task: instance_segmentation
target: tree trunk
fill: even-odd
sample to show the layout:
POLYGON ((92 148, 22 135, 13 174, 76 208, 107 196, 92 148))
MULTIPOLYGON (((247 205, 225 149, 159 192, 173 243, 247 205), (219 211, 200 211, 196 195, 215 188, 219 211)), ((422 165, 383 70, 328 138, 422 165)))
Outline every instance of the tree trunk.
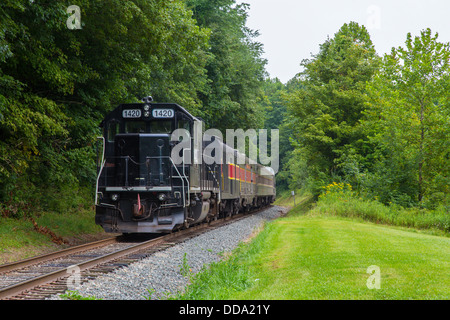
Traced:
POLYGON ((419 152, 419 171, 418 192, 418 199, 419 203, 421 203, 423 198, 423 171, 424 157, 423 153, 424 141, 424 123, 423 125, 424 117, 424 103, 422 99, 421 104, 421 113, 420 118, 421 134, 419 152))

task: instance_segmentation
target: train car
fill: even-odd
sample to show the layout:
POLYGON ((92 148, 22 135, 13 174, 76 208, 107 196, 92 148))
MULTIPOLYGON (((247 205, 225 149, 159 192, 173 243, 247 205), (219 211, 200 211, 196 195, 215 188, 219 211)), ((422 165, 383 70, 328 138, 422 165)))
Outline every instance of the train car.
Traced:
POLYGON ((102 226, 106 232, 123 233, 165 233, 213 219, 233 215, 240 211, 246 211, 269 204, 275 200, 275 181, 273 171, 269 168, 256 164, 249 164, 248 158, 245 164, 237 164, 238 151, 230 148, 216 137, 203 138, 203 125, 201 120, 193 116, 178 104, 168 103, 153 103, 148 101, 143 103, 122 104, 107 115, 100 125, 103 130, 103 144, 101 160, 98 166, 98 174, 96 190, 96 223, 102 226), (214 141, 222 151, 223 157, 219 162, 203 161, 204 150, 208 147, 208 141, 214 141), (182 129, 189 133, 189 139, 176 139, 172 136, 176 129, 182 129), (178 154, 181 161, 174 159, 173 154, 178 154), (184 147, 180 148, 179 143, 183 143, 184 147))

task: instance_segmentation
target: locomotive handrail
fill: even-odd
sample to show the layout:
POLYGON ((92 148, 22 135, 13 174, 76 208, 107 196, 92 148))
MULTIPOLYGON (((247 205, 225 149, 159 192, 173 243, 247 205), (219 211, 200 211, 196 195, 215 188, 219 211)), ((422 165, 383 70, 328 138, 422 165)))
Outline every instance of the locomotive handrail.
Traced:
MULTIPOLYGON (((169 156, 170 162, 171 161, 173 166, 178 174, 180 178, 182 183, 183 193, 182 195, 183 199, 183 208, 186 207, 186 201, 185 197, 186 191, 184 186, 184 178, 185 179, 186 179, 188 186, 189 184, 189 182, 185 174, 183 180, 183 175, 182 177, 178 169, 174 163, 172 158, 170 157, 169 156)), ((184 164, 183 162, 183 166, 184 168, 184 164)))
POLYGON ((184 162, 185 156, 185 151, 187 151, 191 152, 191 151, 190 147, 189 149, 183 149, 183 174, 187 182, 187 191, 188 201, 188 205, 190 205, 190 185, 189 180, 186 175, 185 168, 185 160, 184 162))
MULTIPOLYGON (((98 180, 100 180, 104 165, 107 161, 107 159, 118 159, 125 160, 125 172, 124 177, 125 181, 124 183, 124 187, 133 187, 135 186, 130 186, 129 179, 129 164, 130 162, 134 165, 138 166, 145 165, 149 159, 168 159, 171 157, 167 156, 148 156, 146 157, 146 161, 141 163, 134 160, 131 156, 127 155, 125 156, 110 156, 105 159, 102 168, 101 172, 99 173, 98 180)), ((148 176, 149 172, 150 172, 148 168, 147 167, 147 171, 146 175, 148 176)), ((160 177, 165 175, 161 172, 159 173, 160 177)))
MULTIPOLYGON (((141 162, 135 161, 131 156, 128 155, 124 156, 116 156, 108 157, 108 159, 120 159, 125 160, 125 187, 135 188, 137 186, 129 186, 129 162, 139 166, 146 164, 148 160, 155 159, 161 160, 164 159, 169 159, 171 163, 172 168, 175 168, 176 174, 174 177, 181 179, 183 192, 183 206, 185 207, 190 204, 189 184, 189 179, 186 174, 186 165, 183 161, 182 165, 183 169, 181 173, 180 171, 170 156, 147 156, 145 162, 141 162)), ((103 155, 102 160, 102 165, 99 174, 97 178, 97 190, 102 173, 104 168, 107 161, 103 155)), ((183 149, 183 159, 184 157, 184 152, 190 149, 183 149)), ((217 183, 217 179, 213 173, 215 182, 217 183)), ((96 203, 97 205, 98 200, 97 198, 96 203)), ((147 171, 147 175, 149 174, 147 171)))
POLYGON ((99 192, 98 192, 100 176, 101 176, 104 166, 106 162, 105 155, 105 138, 103 137, 97 137, 98 140, 102 140, 102 154, 101 165, 96 181, 96 188, 95 201, 95 205, 99 204, 98 203, 98 196, 99 192))

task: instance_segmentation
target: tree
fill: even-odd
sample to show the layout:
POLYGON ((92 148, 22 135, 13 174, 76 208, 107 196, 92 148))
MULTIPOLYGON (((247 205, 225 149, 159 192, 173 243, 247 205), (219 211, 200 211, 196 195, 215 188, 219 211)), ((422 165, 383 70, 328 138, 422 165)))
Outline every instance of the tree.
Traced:
MULTIPOLYGON (((344 175, 348 161, 356 155, 364 155, 365 139, 360 124, 366 100, 365 85, 372 77, 377 69, 378 59, 373 44, 365 27, 353 22, 343 25, 333 38, 328 40, 320 46, 320 52, 309 60, 305 60, 301 63, 305 70, 297 76, 303 87, 287 95, 289 113, 291 117, 290 124, 295 136, 297 162, 307 166, 308 175, 314 180, 326 180, 335 175, 344 175)), ((358 156, 358 165, 364 165, 364 156, 358 156)))
POLYGON ((265 129, 269 130, 269 135, 271 129, 279 129, 279 164, 281 170, 277 173, 276 180, 279 191, 288 189, 290 175, 285 169, 290 157, 290 154, 293 148, 290 142, 291 131, 287 123, 286 118, 288 114, 286 104, 284 97, 292 86, 288 85, 284 85, 278 78, 273 79, 266 79, 264 86, 265 99, 262 102, 262 106, 265 108, 266 116, 264 127, 265 129))
POLYGON ((379 159, 385 174, 389 175, 389 187, 410 197, 412 203, 419 202, 422 206, 426 196, 430 202, 438 203, 448 197, 450 181, 449 176, 450 140, 450 97, 448 93, 450 88, 450 43, 439 43, 437 33, 433 36, 430 29, 425 29, 420 35, 413 38, 409 32, 407 36, 406 47, 393 48, 391 54, 385 54, 380 72, 369 85, 371 101, 369 105, 367 126, 370 130, 372 138, 378 145, 380 153, 379 159))
POLYGON ((215 128, 220 130, 241 128, 245 130, 252 128, 261 128, 264 121, 264 112, 260 103, 263 98, 263 85, 265 74, 265 60, 261 58, 262 52, 262 45, 254 40, 258 33, 247 28, 246 25, 248 4, 236 4, 236 0, 186 0, 187 5, 193 12, 193 16, 199 26, 211 30, 210 40, 209 59, 206 67, 208 78, 208 84, 206 89, 199 93, 203 106, 203 111, 201 115, 208 127, 215 128))

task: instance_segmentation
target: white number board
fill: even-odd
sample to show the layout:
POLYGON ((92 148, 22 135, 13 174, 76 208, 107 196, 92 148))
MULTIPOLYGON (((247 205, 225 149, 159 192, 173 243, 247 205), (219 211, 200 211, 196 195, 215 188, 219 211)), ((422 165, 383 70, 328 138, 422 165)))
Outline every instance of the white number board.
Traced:
POLYGON ((141 118, 142 113, 140 109, 131 109, 127 110, 123 110, 123 118, 141 118))
POLYGON ((153 108, 152 113, 153 118, 173 118, 174 116, 174 110, 172 109, 154 109, 153 108))

